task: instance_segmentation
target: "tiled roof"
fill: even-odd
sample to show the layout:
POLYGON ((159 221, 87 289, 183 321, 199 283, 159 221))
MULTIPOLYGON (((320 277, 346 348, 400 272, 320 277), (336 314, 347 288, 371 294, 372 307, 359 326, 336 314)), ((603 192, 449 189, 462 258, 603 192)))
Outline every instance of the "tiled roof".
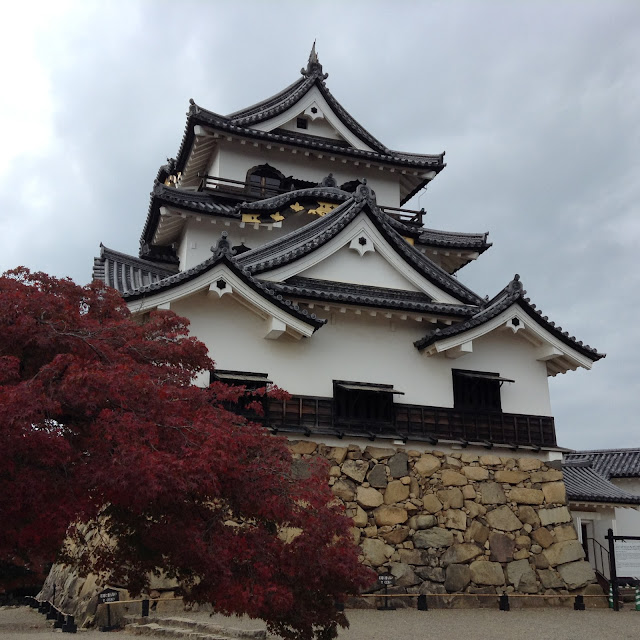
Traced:
POLYGON ((640 449, 636 448, 618 449, 583 451, 576 451, 565 455, 566 460, 572 462, 588 461, 591 465, 593 469, 606 478, 623 478, 640 477, 640 449))
POLYGON ((420 229, 420 235, 418 238, 418 242, 425 245, 452 248, 475 250, 481 252, 492 246, 488 239, 488 232, 482 233, 470 233, 452 232, 429 229, 420 229))
POLYGON ((330 240, 346 227, 360 212, 365 213, 384 237, 396 250, 400 256, 424 277, 446 292, 466 303, 477 305, 482 303, 482 299, 405 241, 392 227, 388 221, 388 216, 379 209, 375 201, 375 194, 364 184, 358 187, 355 194, 328 214, 310 223, 302 228, 243 254, 238 259, 239 263, 249 268, 252 273, 257 274, 288 264, 310 253, 330 240))
POLYGON ((571 453, 563 464, 562 470, 569 500, 580 502, 617 503, 622 504, 640 505, 640 495, 635 495, 625 491, 616 486, 588 464, 575 463, 570 458, 571 453))
POLYGON ((158 282, 176 273, 176 269, 166 265, 161 265, 112 250, 100 244, 100 257, 95 257, 92 276, 93 280, 101 280, 108 286, 116 289, 122 293, 126 293, 146 285, 158 282))
POLYGON ((525 291, 517 273, 513 280, 491 300, 483 304, 481 310, 471 318, 463 322, 444 328, 437 328, 428 332, 424 337, 414 343, 417 348, 421 350, 443 339, 458 335, 483 324, 494 318, 514 304, 518 304, 528 315, 557 338, 572 348, 594 361, 605 357, 589 345, 585 345, 553 322, 548 320, 525 295, 525 291))
POLYGON ((224 231, 211 258, 193 268, 167 277, 161 280, 157 280, 147 285, 121 292, 127 302, 140 299, 175 287, 191 280, 223 263, 246 284, 267 300, 316 329, 327 322, 302 309, 294 302, 290 301, 270 287, 270 283, 264 283, 253 277, 247 269, 240 266, 234 256, 225 231, 224 231))
MULTIPOLYGON (((204 109, 191 100, 184 133, 175 165, 176 171, 183 171, 189 155, 194 135, 194 125, 211 127, 231 134, 277 143, 304 147, 324 152, 350 156, 355 158, 410 168, 440 172, 444 167, 444 154, 416 154, 391 150, 374 137, 345 110, 331 93, 324 82, 327 76, 313 51, 307 68, 302 70, 302 77, 278 93, 256 104, 226 116, 204 109), (287 110, 313 88, 317 88, 342 123, 355 135, 369 146, 372 150, 364 150, 345 145, 341 141, 280 129, 267 132, 254 128, 257 124, 273 118, 287 110)), ((421 178, 410 193, 405 195, 404 202, 425 185, 428 179, 421 178)))
POLYGON ((291 296, 314 300, 337 302, 345 304, 393 309, 404 311, 439 315, 468 317, 476 311, 477 307, 469 305, 434 303, 428 295, 418 292, 338 282, 295 276, 282 283, 270 283, 275 290, 291 296))
POLYGON ((324 73, 316 53, 314 44, 306 69, 301 69, 302 77, 279 93, 256 104, 231 114, 227 117, 233 122, 237 124, 253 126, 258 123, 268 120, 284 112, 297 102, 315 86, 320 92, 331 108, 350 131, 378 152, 388 154, 389 150, 360 125, 340 104, 331 93, 325 83, 328 74, 324 73))
POLYGON ((408 168, 432 170, 438 172, 444 168, 443 154, 427 155, 410 154, 389 150, 385 152, 364 150, 337 144, 330 138, 322 138, 300 137, 293 131, 289 131, 277 133, 274 131, 268 132, 241 125, 236 124, 228 118, 205 109, 192 102, 189 109, 186 129, 177 159, 177 171, 183 170, 193 134, 193 127, 198 124, 218 129, 230 134, 276 143, 300 146, 324 152, 350 156, 354 158, 395 165, 408 168))
POLYGON ((235 203, 231 204, 224 202, 218 197, 210 193, 181 189, 167 186, 157 181, 150 195, 150 202, 147 216, 140 240, 141 245, 147 244, 151 242, 160 218, 160 207, 165 204, 197 213, 202 213, 240 219, 242 215, 236 210, 235 203))

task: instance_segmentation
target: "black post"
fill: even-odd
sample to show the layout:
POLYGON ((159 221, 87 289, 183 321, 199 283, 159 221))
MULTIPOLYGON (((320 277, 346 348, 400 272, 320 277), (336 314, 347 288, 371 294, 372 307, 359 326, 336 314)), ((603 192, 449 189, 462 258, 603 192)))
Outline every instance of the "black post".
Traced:
POLYGON ((142 617, 148 617, 149 615, 149 601, 148 599, 144 599, 143 601, 142 599, 142 617))
POLYGON ((54 628, 59 629, 57 628, 62 628, 65 619, 65 615, 60 611, 58 611, 57 614, 56 619, 54 623, 54 628))
POLYGON ((49 620, 55 620, 57 617, 57 611, 53 605, 49 603, 49 609, 46 615, 46 619, 49 620))
POLYGON ((417 609, 423 611, 427 611, 428 607, 427 598, 425 594, 420 594, 418 597, 417 605, 417 609))
POLYGON ((606 536, 609 543, 610 578, 612 590, 613 606, 614 611, 619 611, 619 594, 616 569, 615 552, 615 548, 613 530, 609 528, 606 536))
POLYGON ((510 605, 509 601, 508 594, 505 593, 500 595, 499 600, 499 610, 504 611, 510 611, 510 605))
POLYGON ((583 611, 585 610, 585 604, 584 600, 583 595, 576 595, 574 605, 574 610, 583 611))
POLYGON ((62 628, 62 633, 77 633, 77 626, 75 623, 73 615, 66 615, 66 621, 62 628))
POLYGON ((378 610, 395 610, 395 606, 389 605, 388 596, 388 587, 386 583, 384 586, 384 606, 380 607, 378 607, 378 610))

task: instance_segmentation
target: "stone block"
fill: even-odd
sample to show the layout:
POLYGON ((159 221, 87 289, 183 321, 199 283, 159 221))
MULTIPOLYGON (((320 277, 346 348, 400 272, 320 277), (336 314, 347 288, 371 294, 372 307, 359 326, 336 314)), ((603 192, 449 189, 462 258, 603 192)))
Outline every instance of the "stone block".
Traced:
POLYGON ((441 477, 442 485, 447 487, 452 486, 462 486, 467 484, 467 478, 462 474, 458 472, 448 469, 442 470, 441 477))
POLYGON ((540 490, 515 487, 510 490, 509 495, 510 501, 520 504, 537 505, 542 504, 544 500, 544 493, 540 490))
POLYGON ((367 538, 362 541, 361 548, 366 561, 372 566, 380 566, 384 564, 393 553, 393 549, 381 540, 374 538, 367 538))
POLYGON ((398 550, 400 561, 407 564, 420 566, 428 564, 429 560, 429 555, 425 552, 418 549, 402 549, 398 550))
POLYGON ((528 550, 526 549, 519 549, 514 552, 514 560, 519 560, 526 559, 528 558, 530 554, 528 550))
POLYGON ((484 455, 480 457, 480 464, 487 466, 498 466, 502 464, 500 457, 495 455, 484 455))
POLYGON ((543 553, 539 553, 535 555, 534 554, 533 558, 536 569, 545 569, 549 568, 549 563, 547 559, 543 553))
POLYGON ((389 572, 396 578, 395 585, 397 587, 407 587, 415 585, 421 582, 420 578, 415 574, 413 570, 408 564, 402 563, 390 563, 389 572))
POLYGON ((401 526, 395 528, 391 531, 380 534, 380 537, 385 540, 388 544, 397 545, 401 544, 408 538, 410 529, 406 526, 401 526))
POLYGON ((541 460, 534 458, 518 458, 518 467, 521 471, 525 472, 534 471, 539 469, 543 466, 543 462, 541 460))
POLYGON ((342 468, 342 473, 358 483, 362 483, 366 476, 369 466, 367 461, 361 460, 348 460, 343 463, 342 468))
POLYGON ((350 501, 354 500, 355 496, 355 485, 352 481, 343 479, 338 479, 333 485, 331 489, 334 495, 344 501, 350 501))
POLYGON ((516 546, 522 549, 527 549, 527 550, 531 548, 532 544, 531 538, 527 535, 521 535, 517 536, 515 540, 516 546))
POLYGON ((533 540, 543 548, 548 548, 556 541, 554 537, 548 529, 541 527, 532 532, 532 536, 533 540))
POLYGON ((465 512, 461 510, 457 509, 450 509, 445 512, 445 525, 447 528, 454 529, 462 531, 466 530, 467 526, 467 516, 465 512))
POLYGON ((485 468, 477 466, 466 466, 462 468, 462 472, 468 480, 479 481, 487 480, 489 476, 489 471, 485 468))
POLYGON ((470 542, 475 542, 482 545, 487 541, 491 530, 477 520, 473 520, 465 533, 465 541, 470 542))
POLYGON ((484 506, 472 500, 464 500, 464 507, 468 510, 468 514, 471 519, 475 519, 479 516, 485 515, 487 510, 484 506))
POLYGON ((476 545, 471 543, 463 543, 461 544, 453 544, 444 554, 441 561, 443 566, 447 567, 451 564, 461 564, 466 563, 483 553, 482 549, 476 545))
POLYGON ((541 483, 561 481, 563 480, 563 476, 562 471, 553 469, 547 471, 533 472, 531 474, 531 481, 534 483, 541 483))
POLYGON ((395 450, 390 448, 384 448, 372 446, 367 446, 365 449, 365 453, 375 460, 383 460, 389 458, 395 454, 395 450))
POLYGON ((317 443, 311 441, 305 440, 301 440, 299 441, 290 441, 288 444, 290 450, 292 454, 309 455, 315 452, 317 448, 317 443))
POLYGON ((399 507, 384 505, 375 509, 373 513, 375 521, 377 526, 386 526, 405 523, 408 518, 407 510, 399 507))
POLYGON ((495 481, 501 483, 512 484, 516 485, 528 479, 529 477, 529 473, 521 471, 505 470, 497 470, 494 474, 495 481))
POLYGON ((370 485, 375 488, 386 488, 387 484, 388 484, 386 470, 386 465, 380 464, 375 464, 369 473, 367 479, 370 485))
POLYGON ((416 548, 437 548, 450 547, 454 541, 453 533, 449 530, 434 527, 430 529, 416 532, 413 537, 413 541, 416 548))
POLYGON ((563 507, 559 507, 546 509, 541 509, 537 512, 541 523, 544 526, 569 522, 571 521, 571 516, 567 506, 563 507))
POLYGON ((418 575, 424 580, 430 581, 432 582, 441 583, 445 581, 445 571, 442 567, 438 567, 424 566, 425 567, 420 567, 415 570, 418 575))
POLYGON ((469 566, 462 564, 451 564, 447 567, 444 585, 447 592, 454 593, 461 593, 469 584, 471 580, 471 572, 469 566))
POLYGON ((545 569, 537 571, 542 584, 545 589, 560 589, 565 588, 565 584, 561 577, 559 573, 552 569, 545 569))
POLYGON ((567 524, 569 525, 558 526, 553 529, 556 542, 560 542, 577 539, 577 534, 573 525, 574 524, 567 524))
POLYGON ((441 462, 436 456, 429 454, 423 454, 414 464, 414 468, 415 472, 424 477, 429 477, 441 468, 441 462))
POLYGON ((496 508, 486 514, 487 521, 490 527, 496 529, 509 532, 518 530, 522 528, 522 523, 508 506, 504 505, 496 508))
POLYGON ((506 569, 508 581, 515 587, 516 591, 523 593, 537 593, 539 589, 536 579, 536 574, 527 560, 517 560, 508 564, 506 569))
POLYGON ((533 507, 529 506, 519 506, 518 509, 517 514, 522 522, 526 524, 531 525, 531 527, 540 527, 540 519, 536 511, 533 507))
POLYGON ((464 499, 472 500, 476 498, 477 494, 475 489, 473 485, 466 485, 461 488, 461 489, 464 499))
POLYGON ((566 504, 567 499, 566 492, 566 488, 564 482, 551 482, 542 484, 542 489, 545 498, 545 502, 549 504, 566 504))
POLYGON ((487 561, 474 561, 469 566, 471 574, 471 580, 477 585, 486 585, 499 586, 505 584, 504 572, 500 563, 487 561))
POLYGON ((411 517, 409 523, 410 528, 417 530, 422 530, 430 528, 436 525, 437 523, 436 517, 432 515, 421 514, 416 516, 411 517))
POLYGON ((503 563, 512 561, 515 548, 515 541, 503 534, 497 532, 493 532, 488 536, 490 553, 490 560, 503 563))
POLYGON ((553 544, 548 548, 543 551, 543 555, 548 559, 550 566, 556 566, 584 559, 584 551, 580 542, 576 540, 569 540, 571 541, 558 542, 553 544))
POLYGON ((408 475, 408 457, 406 453, 401 451, 392 456, 387 463, 390 475, 393 478, 399 478, 408 475))
POLYGON ((333 460, 339 465, 343 463, 346 457, 348 452, 347 447, 332 447, 329 452, 328 456, 329 460, 333 460))
POLYGON ((444 489, 437 491, 437 496, 444 508, 454 508, 458 509, 464 507, 464 500, 462 492, 459 488, 451 488, 449 489, 444 489))
POLYGON ((573 562, 559 566, 558 571, 569 589, 576 589, 587 585, 595 581, 596 577, 593 569, 589 563, 581 560, 582 561, 573 562))
POLYGON ((348 516, 352 518, 355 526, 362 528, 366 527, 368 523, 368 517, 366 512, 358 505, 353 508, 349 509, 348 508, 346 512, 348 516))
POLYGON ((506 497, 501 485, 495 482, 483 482, 476 487, 480 492, 482 504, 504 504, 507 502, 506 497))
POLYGON ((393 480, 388 484, 384 493, 384 500, 385 504, 394 504, 406 500, 409 496, 410 491, 408 486, 404 484, 399 480, 393 480))
POLYGON ((374 508, 380 506, 384 501, 382 494, 377 490, 371 487, 366 487, 358 486, 356 492, 356 501, 364 508, 374 508))
POLYGON ((443 508, 443 505, 436 495, 432 494, 426 494, 423 498, 424 509, 430 513, 435 514, 443 508))

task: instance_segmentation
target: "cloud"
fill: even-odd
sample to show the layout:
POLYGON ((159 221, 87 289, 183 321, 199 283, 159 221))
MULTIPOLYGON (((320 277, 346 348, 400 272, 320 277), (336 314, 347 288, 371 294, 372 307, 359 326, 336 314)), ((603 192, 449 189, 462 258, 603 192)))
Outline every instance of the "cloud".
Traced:
POLYGON ((561 445, 585 447, 639 445, 634 423, 639 412, 637 362, 640 351, 637 251, 639 241, 640 101, 640 7, 637 3, 387 2, 123 2, 71 2, 12 4, 0 25, 0 49, 5 65, 0 112, 0 271, 21 264, 87 282, 100 243, 135 255, 157 167, 178 151, 189 97, 214 111, 228 113, 271 95, 296 79, 314 38, 334 96, 375 136, 392 148, 432 154, 446 149, 447 170, 407 206, 427 207, 427 226, 464 231, 490 231, 493 248, 458 276, 480 293, 494 295, 518 271, 535 304, 568 331, 609 354, 589 372, 571 373, 551 380, 552 398, 561 445))

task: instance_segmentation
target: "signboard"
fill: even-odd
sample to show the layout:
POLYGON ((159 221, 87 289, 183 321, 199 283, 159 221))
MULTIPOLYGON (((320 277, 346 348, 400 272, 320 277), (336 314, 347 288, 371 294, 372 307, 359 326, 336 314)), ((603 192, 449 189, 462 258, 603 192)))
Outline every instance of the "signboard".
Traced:
POLYGON ((381 585, 388 586, 393 585, 395 580, 393 575, 386 574, 384 575, 380 575, 378 576, 378 580, 381 585))
POLYGON ((119 601, 119 592, 113 589, 106 589, 98 594, 98 602, 101 604, 115 602, 119 601))
POLYGON ((619 577, 625 577, 640 578, 640 540, 633 540, 615 540, 615 548, 616 572, 619 577))

